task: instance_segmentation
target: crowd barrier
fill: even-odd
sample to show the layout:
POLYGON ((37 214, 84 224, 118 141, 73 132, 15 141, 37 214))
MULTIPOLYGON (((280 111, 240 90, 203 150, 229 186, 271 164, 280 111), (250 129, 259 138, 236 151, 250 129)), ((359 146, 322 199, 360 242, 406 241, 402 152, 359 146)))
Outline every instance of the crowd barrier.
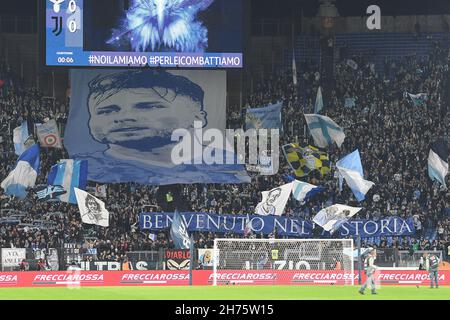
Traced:
MULTIPOLYGON (((65 286, 69 287, 88 286, 189 286, 189 271, 45 271, 41 272, 0 272, 0 288, 11 287, 60 287, 65 286)), ((222 270, 218 275, 218 283, 228 285, 341 285, 348 281, 351 275, 342 271, 298 270, 222 270)), ((429 277, 427 271, 409 270, 380 270, 376 277, 381 285, 429 285, 429 277)), ((193 285, 213 285, 213 272, 209 270, 194 270, 193 275, 193 285)), ((450 271, 446 270, 439 272, 439 284, 445 286, 450 285, 450 271)), ((358 271, 354 271, 355 284, 358 284, 358 271)), ((362 281, 366 280, 363 273, 362 281)))

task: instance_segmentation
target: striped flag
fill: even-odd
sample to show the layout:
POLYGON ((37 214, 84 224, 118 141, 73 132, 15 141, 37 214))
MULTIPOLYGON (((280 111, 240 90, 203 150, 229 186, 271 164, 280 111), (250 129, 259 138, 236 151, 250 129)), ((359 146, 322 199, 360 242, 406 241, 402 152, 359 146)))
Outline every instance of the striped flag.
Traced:
POLYGON ((340 148, 345 139, 345 134, 342 128, 336 124, 333 120, 328 117, 316 114, 304 114, 305 118, 312 136, 317 146, 323 148, 327 147, 335 142, 340 148))
POLYGON ((6 194, 11 196, 15 196, 22 199, 26 198, 27 194, 28 193, 26 189, 35 186, 36 181, 39 170, 40 162, 39 146, 35 144, 21 154, 15 167, 3 181, 2 180, 1 187, 4 189, 6 194))
POLYGON ((448 162, 449 152, 448 143, 442 139, 437 140, 431 147, 429 154, 428 161, 428 172, 430 179, 439 181, 445 188, 447 188, 445 179, 447 174, 449 170, 449 166, 448 162))
POLYGON ((62 186, 54 186, 50 185, 46 187, 35 192, 39 200, 47 201, 54 200, 58 200, 57 197, 66 193, 66 192, 62 186))
POLYGON ((344 178, 345 180, 359 202, 363 201, 365 198, 365 196, 374 184, 373 182, 364 179, 364 175, 360 155, 359 150, 355 150, 354 152, 346 156, 337 162, 336 165, 339 171, 339 175, 340 189, 342 192, 342 183, 344 178))
POLYGON ((326 191, 325 190, 325 189, 308 183, 296 180, 293 183, 292 194, 295 199, 301 202, 302 202, 310 198, 320 192, 326 191))
POLYGON ((52 167, 48 176, 48 185, 58 185, 63 187, 68 193, 58 196, 58 199, 63 202, 77 204, 77 200, 74 188, 86 190, 87 180, 87 170, 88 164, 87 160, 78 160, 67 159, 63 160, 60 160, 60 162, 52 167))

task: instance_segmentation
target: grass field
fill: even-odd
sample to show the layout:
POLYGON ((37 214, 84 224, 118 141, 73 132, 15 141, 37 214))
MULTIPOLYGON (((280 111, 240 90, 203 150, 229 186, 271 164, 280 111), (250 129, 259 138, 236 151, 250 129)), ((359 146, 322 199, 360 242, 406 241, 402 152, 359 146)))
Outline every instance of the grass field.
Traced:
POLYGON ((61 288, 8 288, 0 289, 0 300, 7 300, 94 300, 400 300, 404 299, 413 300, 450 300, 450 287, 441 287, 437 289, 431 289, 424 286, 418 287, 401 287, 385 286, 380 288, 377 295, 371 295, 369 290, 366 290, 366 295, 362 296, 357 291, 359 287, 343 286, 316 286, 312 287, 298 286, 258 286, 206 287, 195 286, 197 287, 86 287, 77 289, 61 288))

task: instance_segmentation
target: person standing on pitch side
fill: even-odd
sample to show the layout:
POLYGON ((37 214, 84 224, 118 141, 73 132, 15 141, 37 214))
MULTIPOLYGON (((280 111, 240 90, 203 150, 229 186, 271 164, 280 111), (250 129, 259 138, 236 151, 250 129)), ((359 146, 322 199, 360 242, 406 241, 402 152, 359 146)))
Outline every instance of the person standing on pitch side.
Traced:
POLYGON ((372 249, 369 254, 366 258, 364 262, 365 273, 366 273, 367 278, 365 282, 362 286, 359 291, 360 294, 364 295, 364 291, 370 283, 372 294, 377 294, 375 290, 375 285, 374 274, 377 268, 377 267, 374 263, 376 259, 376 250, 372 249))

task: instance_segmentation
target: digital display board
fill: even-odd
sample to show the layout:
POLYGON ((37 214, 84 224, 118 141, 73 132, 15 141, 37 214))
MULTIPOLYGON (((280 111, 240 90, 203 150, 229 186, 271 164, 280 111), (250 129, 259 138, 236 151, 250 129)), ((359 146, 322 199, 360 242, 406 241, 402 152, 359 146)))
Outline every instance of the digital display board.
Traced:
POLYGON ((41 0, 41 19, 46 25, 40 29, 46 35, 43 39, 45 66, 50 67, 144 67, 181 68, 243 68, 242 43, 242 0, 41 0))

